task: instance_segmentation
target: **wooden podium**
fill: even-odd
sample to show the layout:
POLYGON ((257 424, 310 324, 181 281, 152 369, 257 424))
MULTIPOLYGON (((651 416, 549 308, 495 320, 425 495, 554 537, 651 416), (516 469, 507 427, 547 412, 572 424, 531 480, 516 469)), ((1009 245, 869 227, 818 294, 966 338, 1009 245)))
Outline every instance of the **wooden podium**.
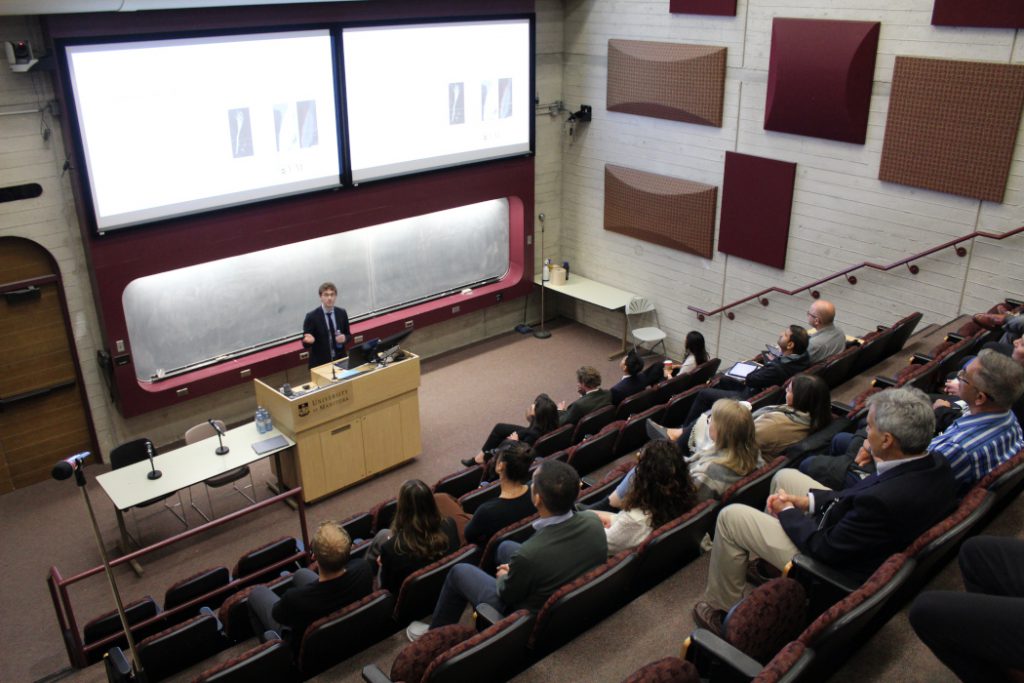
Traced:
POLYGON ((382 367, 366 364, 355 371, 332 371, 332 364, 312 368, 311 383, 295 388, 295 396, 288 397, 258 379, 254 380, 257 403, 269 411, 276 428, 296 442, 296 447, 275 460, 276 475, 285 488, 301 485, 305 503, 321 499, 417 456, 422 451, 418 398, 420 379, 419 356, 405 351, 405 358, 382 367))

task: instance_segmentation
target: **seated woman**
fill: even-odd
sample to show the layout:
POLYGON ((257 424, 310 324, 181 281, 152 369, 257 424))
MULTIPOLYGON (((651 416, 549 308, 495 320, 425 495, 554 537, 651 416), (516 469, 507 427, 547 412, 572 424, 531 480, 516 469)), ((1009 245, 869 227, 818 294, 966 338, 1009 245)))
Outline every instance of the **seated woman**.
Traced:
POLYGON ((650 441, 639 452, 631 488, 622 501, 622 510, 616 513, 595 510, 605 527, 609 556, 637 546, 647 538, 653 530, 682 515, 697 502, 696 491, 685 464, 678 456, 678 451, 666 441, 650 441))
POLYGON ((465 530, 466 542, 476 544, 482 549, 496 532, 508 525, 534 514, 536 510, 531 499, 529 482, 531 478, 530 467, 534 458, 533 449, 528 445, 520 442, 509 444, 501 448, 495 459, 495 466, 501 490, 499 497, 483 503, 475 512, 465 530))
POLYGON ((621 380, 611 388, 612 404, 617 406, 622 400, 642 391, 650 384, 644 374, 643 361, 634 351, 629 351, 620 361, 620 368, 624 374, 621 380))
POLYGON ((547 394, 541 393, 526 410, 527 426, 521 426, 505 423, 498 423, 493 427, 480 452, 471 458, 462 459, 461 463, 466 467, 470 467, 476 464, 485 464, 494 456, 498 447, 507 440, 520 441, 532 445, 538 439, 559 426, 559 417, 557 405, 547 394))
POLYGON ((442 518, 430 488, 423 481, 414 479, 403 482, 398 495, 396 512, 390 528, 390 535, 380 547, 378 562, 380 569, 380 586, 397 595, 403 581, 414 572, 458 549, 460 545, 455 522, 451 517, 442 518))
MULTIPOLYGON (((763 453, 777 454, 810 435, 827 427, 831 422, 831 401, 829 388, 822 378, 812 375, 797 375, 786 387, 786 404, 762 407, 752 414, 757 444, 763 453)), ((686 443, 687 452, 695 452, 706 446, 706 424, 709 413, 705 413, 695 424, 686 443)), ((685 430, 680 428, 666 428, 648 421, 648 434, 653 438, 663 438, 675 443, 679 441, 685 430)))
MULTIPOLYGON (((724 398, 714 402, 707 425, 707 438, 694 454, 683 459, 687 463, 690 475, 696 486, 699 500, 718 497, 730 486, 763 464, 755 437, 753 420, 749 409, 736 400, 724 398)), ((627 475, 609 498, 610 505, 620 509, 630 490, 636 467, 627 475)))
POLYGON ((680 364, 676 364, 668 362, 653 364, 643 371, 649 384, 654 384, 664 379, 668 379, 681 374, 688 374, 692 372, 700 365, 708 361, 710 357, 706 349, 705 339, 700 332, 694 330, 689 332, 685 338, 683 360, 680 364))

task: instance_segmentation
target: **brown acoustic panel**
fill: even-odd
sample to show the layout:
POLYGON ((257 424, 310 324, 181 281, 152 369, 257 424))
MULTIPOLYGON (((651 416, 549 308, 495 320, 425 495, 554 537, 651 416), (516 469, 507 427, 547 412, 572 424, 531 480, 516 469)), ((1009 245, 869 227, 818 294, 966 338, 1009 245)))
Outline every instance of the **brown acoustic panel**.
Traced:
POLYGON ((609 164, 605 166, 604 229, 708 258, 712 256, 715 217, 718 187, 609 164))
POLYGON ((795 163, 731 152, 727 152, 724 173, 722 210, 718 250, 722 252, 784 270, 787 249, 796 169, 795 163))
POLYGON ((773 24, 764 125, 764 129, 862 144, 865 140, 880 24, 876 22, 775 18, 773 24))
POLYGON ((718 127, 722 126, 722 117, 726 63, 726 48, 668 43, 610 39, 608 45, 607 110, 718 127))
POLYGON ((1024 2, 1020 0, 935 0, 931 24, 936 25, 1003 28, 1024 28, 1024 2))
POLYGON ((670 13, 694 14, 726 16, 735 16, 737 4, 736 0, 670 0, 670 13))
POLYGON ((905 57, 896 57, 895 66, 879 174, 881 180, 996 202, 1002 202, 1011 163, 1024 100, 1024 65, 1018 65, 905 57))

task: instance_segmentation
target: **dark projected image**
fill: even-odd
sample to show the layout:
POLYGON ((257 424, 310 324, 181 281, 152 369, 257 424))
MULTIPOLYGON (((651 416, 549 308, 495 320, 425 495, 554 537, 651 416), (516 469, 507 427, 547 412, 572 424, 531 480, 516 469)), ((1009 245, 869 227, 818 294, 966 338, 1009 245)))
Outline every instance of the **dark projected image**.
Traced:
POLYGON ((465 124, 465 110, 464 83, 460 82, 448 83, 449 97, 449 125, 465 124))
POLYGON ((228 111, 231 150, 234 158, 248 157, 253 155, 253 147, 249 108, 236 108, 228 111))

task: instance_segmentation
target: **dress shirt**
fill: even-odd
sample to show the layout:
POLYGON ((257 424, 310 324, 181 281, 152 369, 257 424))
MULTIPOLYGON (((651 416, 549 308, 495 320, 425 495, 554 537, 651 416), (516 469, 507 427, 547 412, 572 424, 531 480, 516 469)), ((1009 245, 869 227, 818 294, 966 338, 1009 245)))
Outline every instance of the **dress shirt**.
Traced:
POLYGON ((1001 464, 1012 457, 1024 447, 1024 435, 1015 415, 1009 412, 969 414, 958 419, 930 442, 929 450, 943 455, 949 463, 957 480, 965 487, 975 483, 1001 464))

